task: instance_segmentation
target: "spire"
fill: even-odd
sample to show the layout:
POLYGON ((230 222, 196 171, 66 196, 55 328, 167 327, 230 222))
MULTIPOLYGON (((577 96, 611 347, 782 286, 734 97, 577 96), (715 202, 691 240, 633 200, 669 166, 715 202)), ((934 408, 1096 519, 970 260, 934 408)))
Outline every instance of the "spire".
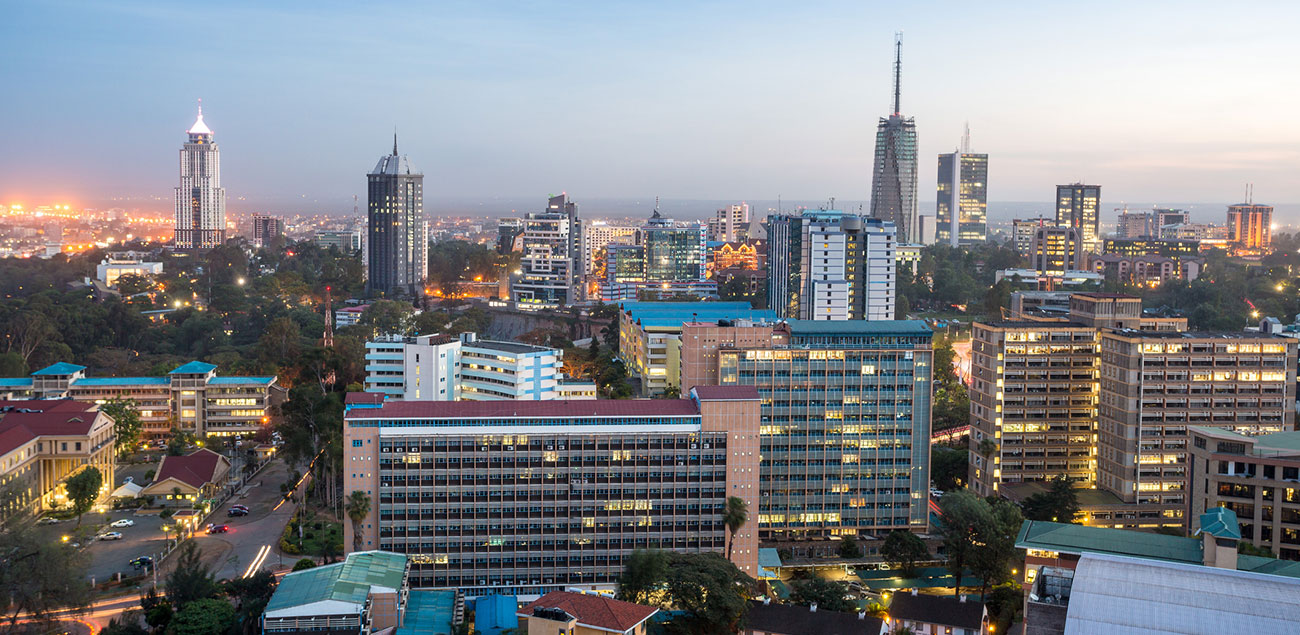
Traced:
POLYGON ((198 134, 211 135, 212 131, 206 126, 203 119, 201 99, 198 99, 198 114, 195 124, 188 130, 188 134, 198 134))
POLYGON ((895 33, 895 40, 896 56, 894 64, 894 95, 893 112, 896 116, 901 114, 900 98, 901 92, 901 56, 902 30, 895 33))
POLYGON ((394 140, 392 156, 398 156, 397 133, 396 128, 395 126, 394 135, 394 140))

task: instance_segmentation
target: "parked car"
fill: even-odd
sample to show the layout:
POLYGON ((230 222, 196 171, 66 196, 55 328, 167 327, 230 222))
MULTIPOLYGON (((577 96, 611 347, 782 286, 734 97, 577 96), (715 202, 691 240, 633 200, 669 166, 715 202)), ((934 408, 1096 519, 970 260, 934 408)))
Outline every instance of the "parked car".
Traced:
POLYGON ((144 568, 150 568, 153 564, 153 558, 148 556, 142 556, 134 559, 129 562, 132 567, 137 569, 144 568))
POLYGON ((119 540, 123 538, 123 534, 120 532, 106 532, 97 536, 97 540, 119 540))
POLYGON ((37 525, 46 525, 57 524, 61 521, 59 519, 51 517, 44 517, 37 521, 37 525))
POLYGON ((242 504, 236 504, 231 506, 232 509, 238 509, 242 510, 246 512, 249 511, 247 506, 246 506, 242 504))
POLYGON ((229 530, 229 525, 221 524, 223 525, 215 525, 211 527, 208 531, 209 534, 214 534, 227 533, 229 530))
POLYGON ((240 517, 248 515, 248 510, 239 508, 232 507, 228 510, 227 517, 240 517))
POLYGON ((117 528, 121 528, 130 527, 134 525, 134 521, 130 519, 120 519, 110 524, 110 527, 117 528))

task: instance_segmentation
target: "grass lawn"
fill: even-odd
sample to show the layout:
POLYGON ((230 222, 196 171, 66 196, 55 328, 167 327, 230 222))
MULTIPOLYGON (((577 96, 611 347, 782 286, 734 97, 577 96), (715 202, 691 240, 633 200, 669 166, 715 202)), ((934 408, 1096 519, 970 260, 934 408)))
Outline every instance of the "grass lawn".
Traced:
POLYGON ((298 549, 299 554, 310 556, 321 554, 323 543, 328 541, 333 543, 335 556, 341 556, 343 552, 343 528, 341 523, 320 519, 308 519, 303 524, 301 541, 299 537, 297 521, 291 521, 287 527, 285 542, 298 549))

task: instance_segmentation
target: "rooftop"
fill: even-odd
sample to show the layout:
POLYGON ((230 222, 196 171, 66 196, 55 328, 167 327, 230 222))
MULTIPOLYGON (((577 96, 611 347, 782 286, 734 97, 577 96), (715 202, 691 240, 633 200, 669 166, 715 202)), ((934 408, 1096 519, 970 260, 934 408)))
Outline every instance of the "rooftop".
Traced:
POLYGON ((71 375, 86 369, 86 367, 64 362, 60 362, 32 373, 35 376, 44 376, 49 375, 54 376, 71 375))
POLYGON ((291 617, 299 614, 294 609, 321 602, 339 602, 339 607, 355 605, 354 613, 360 611, 372 589, 394 591, 402 588, 406 570, 406 555, 380 551, 365 551, 349 554, 344 562, 290 573, 281 581, 265 609, 266 617, 291 617))
POLYGON ((153 385, 166 386, 170 385, 170 379, 166 377, 97 377, 95 378, 86 378, 80 379, 75 382, 75 386, 134 386, 153 385))
POLYGON ((205 448, 201 448, 187 455, 181 456, 164 456, 160 464, 154 479, 154 483, 160 483, 170 478, 174 478, 196 488, 200 488, 204 485, 213 481, 217 478, 218 466, 224 463, 229 464, 229 460, 214 451, 205 448))
POLYGON ((657 608, 613 599, 599 595, 560 591, 552 591, 520 609, 516 614, 523 617, 532 617, 534 608, 559 608, 578 620, 579 625, 620 633, 631 630, 658 612, 657 608))
POLYGON ((276 378, 275 376, 228 376, 226 377, 214 377, 208 383, 218 385, 263 385, 273 383, 276 378))
POLYGON ((706 401, 746 401, 759 400, 760 396, 756 387, 752 386, 719 386, 708 385, 695 387, 691 390, 698 399, 706 401))
POLYGON ((824 610, 811 611, 809 607, 786 604, 765 604, 761 602, 751 602, 745 617, 744 628, 762 632, 831 635, 878 635, 882 630, 883 623, 881 619, 872 617, 860 617, 856 614, 824 610))
POLYGON ((452 632, 452 623, 454 619, 457 591, 448 589, 414 589, 410 591, 407 603, 405 618, 401 627, 397 628, 396 635, 440 635, 452 632))
POLYGON ((1057 330, 1065 328, 1096 329, 1092 327, 1076 322, 1050 322, 1027 320, 1010 320, 1008 321, 984 322, 977 322, 977 324, 993 328, 1037 328, 1045 330, 1057 330))
POLYGON ((984 613, 983 603, 973 598, 962 601, 955 597, 900 592, 893 594, 888 609, 889 614, 892 618, 924 622, 977 630, 982 628, 984 613))
POLYGON ((1234 540, 1240 540, 1242 536, 1237 515, 1233 511, 1223 507, 1215 507, 1200 515, 1199 520, 1200 529, 1197 530, 1197 534, 1205 533, 1218 538, 1226 538, 1234 540))
POLYGON ((461 419, 506 418, 536 419, 568 417, 698 416, 699 411, 694 401, 687 399, 652 399, 648 400, 563 400, 541 401, 394 401, 385 403, 380 407, 351 410, 345 417, 350 420, 393 419, 461 419))
POLYGON ((620 307, 635 321, 641 324, 643 328, 680 328, 684 322, 715 322, 719 320, 734 320, 741 319, 774 322, 779 319, 774 311, 753 309, 748 301, 701 302, 648 302, 630 301, 620 303, 620 307))
POLYGON ((382 156, 379 160, 375 167, 368 175, 375 176, 379 176, 386 175, 390 176, 403 175, 423 175, 420 171, 414 167, 407 156, 403 155, 392 154, 382 156))
POLYGON ((169 372, 169 374, 206 374, 216 369, 216 365, 197 361, 191 361, 169 372))
POLYGON ((77 436, 89 433, 98 415, 95 404, 66 400, 19 400, 15 401, 0 401, 0 455, 10 452, 41 436, 77 436))
POLYGON ((1245 339, 1264 340, 1287 339, 1277 335, 1262 333, 1255 331, 1227 331, 1205 332, 1173 331, 1155 331, 1128 329, 1107 329, 1106 333, 1124 337, 1144 339, 1197 339, 1220 340, 1234 340, 1245 339))
POLYGON ((931 336, 933 332, 922 320, 886 320, 882 321, 866 320, 789 320, 788 322, 792 335, 914 335, 931 336))
POLYGON ((556 349, 540 346, 531 345, 517 342, 490 340, 476 340, 472 342, 468 342, 463 345, 464 349, 478 348, 516 354, 540 353, 551 352, 557 352, 556 349))

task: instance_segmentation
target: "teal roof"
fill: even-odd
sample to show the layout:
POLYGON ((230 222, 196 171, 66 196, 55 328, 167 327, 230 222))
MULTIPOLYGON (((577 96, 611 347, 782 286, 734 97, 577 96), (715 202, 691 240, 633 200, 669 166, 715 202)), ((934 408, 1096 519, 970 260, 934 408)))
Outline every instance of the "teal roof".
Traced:
POLYGON ((205 374, 215 369, 217 365, 196 361, 191 361, 171 371, 169 374, 205 374))
POLYGON ((793 335, 912 335, 933 336, 933 330, 923 321, 917 320, 788 320, 793 335))
POLYGON ((1215 507, 1200 515, 1199 520, 1200 528, 1197 533, 1206 533, 1217 538, 1226 538, 1239 541, 1242 537, 1237 516, 1234 511, 1221 507, 1215 507))
POLYGON ((284 577, 266 607, 266 613, 329 600, 357 604, 364 604, 372 586, 398 589, 402 587, 406 566, 406 555, 380 551, 350 553, 344 563, 322 566, 291 573, 284 577))
POLYGON ((17 388, 31 388, 33 385, 33 380, 29 377, 21 377, 17 378, 0 378, 0 387, 17 388))
POLYGON ((638 321, 643 327, 656 328, 680 327, 684 322, 715 322, 719 320, 747 319, 757 321, 775 321, 779 319, 774 311, 753 309, 749 302, 741 301, 711 302, 640 302, 630 301, 620 303, 620 307, 631 314, 632 319, 638 321))
MULTIPOLYGON (((403 625, 396 630, 396 635, 451 635, 456 603, 456 590, 447 590, 419 589, 409 593, 403 625)), ((503 604, 509 611, 509 617, 514 618, 516 606, 512 598, 507 604, 503 604)))
POLYGON ((1294 451, 1300 451, 1300 431, 1291 431, 1270 434, 1254 437, 1256 448, 1261 448, 1276 449, 1294 451))
POLYGON ((85 378, 77 380, 74 385, 79 387, 86 386, 124 386, 157 385, 165 386, 170 385, 170 379, 165 377, 105 377, 101 378, 85 378))
POLYGON ((86 367, 64 362, 59 362, 33 373, 34 376, 47 375, 70 375, 85 370, 86 367))
POLYGON ((256 385, 264 385, 274 382, 275 376, 233 376, 231 377, 214 377, 207 383, 212 384, 219 384, 256 385))

